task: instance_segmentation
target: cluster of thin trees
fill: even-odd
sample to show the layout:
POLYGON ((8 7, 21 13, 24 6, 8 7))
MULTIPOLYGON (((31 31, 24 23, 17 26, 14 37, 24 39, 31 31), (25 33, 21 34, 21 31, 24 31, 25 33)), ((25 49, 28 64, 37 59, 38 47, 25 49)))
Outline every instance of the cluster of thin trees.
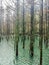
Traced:
MULTIPOLYGON (((43 10, 43 2, 45 1, 41 0, 40 3, 40 14, 39 19, 40 17, 39 24, 39 34, 38 32, 39 36, 39 40, 40 54, 40 65, 42 65, 42 54, 43 42, 43 38, 44 40, 45 45, 46 43, 46 47, 48 47, 48 30, 47 30, 49 26, 48 26, 47 22, 48 23, 47 17, 48 19, 47 14, 47 6, 44 6, 46 7, 46 16, 45 14, 46 18, 46 24, 43 20, 43 15, 44 17, 43 10), (46 30, 44 26, 46 25, 46 30), (45 32, 46 32, 46 33, 45 34, 45 32)), ((34 0, 31 0, 31 9, 30 7, 31 14, 30 27, 30 48, 29 52, 32 57, 34 56, 34 41, 35 39, 34 36, 35 38, 34 34, 35 36, 34 29, 34 7, 35 3, 34 5, 34 0)), ((23 1, 23 23, 22 21, 23 25, 23 35, 22 33, 23 37, 23 50, 25 47, 25 19, 24 21, 25 14, 24 1, 24 0, 23 1)), ((16 41, 17 39, 16 44, 16 56, 18 56, 18 41, 19 35, 18 30, 16 30, 17 34, 16 37, 17 35, 16 41)), ((17 15, 19 18, 18 12, 18 8, 17 11, 17 15)), ((17 5, 19 4, 19 0, 17 1, 17 5)), ((47 1, 46 0, 46 5, 47 5, 47 1)), ((19 22, 18 18, 17 21, 18 22, 19 22)), ((17 27, 19 30, 18 26, 17 27)), ((19 6, 17 6, 17 7, 18 7, 19 6)))
POLYGON ((7 4, 5 9, 4 10, 3 2, 4 1, 0 0, 0 42, 2 38, 3 40, 3 36, 6 35, 6 39, 8 39, 11 33, 13 36, 14 32, 14 20, 13 22, 14 18, 14 16, 13 18, 14 14, 12 14, 11 10, 7 4))
MULTIPOLYGON (((39 23, 38 24, 39 24, 39 32, 37 33, 36 34, 38 34, 39 35, 39 47, 40 47, 40 65, 42 65, 42 48, 43 48, 43 40, 44 40, 44 44, 45 44, 46 48, 48 47, 48 36, 49 36, 49 31, 48 30, 49 29, 49 22, 48 22, 48 17, 49 17, 48 13, 49 11, 48 11, 48 6, 49 4, 47 3, 48 1, 45 1, 45 5, 44 5, 44 0, 40 0, 39 7, 40 8, 40 12, 39 12, 39 23), (45 16, 44 16, 44 13, 45 13, 45 16), (44 9, 44 7, 46 8, 44 9), (44 17, 46 18, 44 19, 44 17)), ((29 52, 31 57, 33 57, 34 56, 34 41, 35 41, 35 30, 34 30, 35 29, 34 22, 36 21, 34 20, 35 15, 34 14, 36 13, 34 11, 35 11, 35 5, 36 3, 34 2, 35 0, 27 0, 28 5, 29 4, 30 8, 29 9, 30 10, 30 31, 28 31, 28 33, 26 34, 26 23, 25 23, 25 0, 23 0, 23 4, 22 5, 24 5, 22 6, 22 33, 21 33, 21 36, 22 36, 22 41, 23 41, 23 49, 25 49, 25 39, 27 34, 29 38, 30 37, 30 49, 29 52), (29 33, 29 34, 28 34, 29 33)), ((19 11, 20 10, 20 0, 16 0, 16 2, 13 1, 14 4, 15 4, 15 9, 10 4, 9 7, 11 10, 13 10, 15 13, 16 14, 16 18, 15 18, 15 48, 16 48, 16 58, 18 56, 18 43, 19 43, 19 36, 20 36, 20 33, 19 33, 20 31, 19 32, 20 18, 19 18, 19 14, 20 12, 19 11)), ((7 19, 8 22, 7 22, 7 28, 8 28, 8 30, 7 30, 7 34, 9 34, 9 23, 10 22, 9 19, 7 19)), ((7 9, 7 13, 9 9, 7 9)), ((7 15, 8 18, 10 17, 7 15)), ((37 1, 38 2, 38 1, 37 1)), ((8 8, 8 7, 7 7, 8 8)), ((10 14, 10 13, 9 13, 10 14)), ((1 25, 0 25, 1 26, 1 25)))

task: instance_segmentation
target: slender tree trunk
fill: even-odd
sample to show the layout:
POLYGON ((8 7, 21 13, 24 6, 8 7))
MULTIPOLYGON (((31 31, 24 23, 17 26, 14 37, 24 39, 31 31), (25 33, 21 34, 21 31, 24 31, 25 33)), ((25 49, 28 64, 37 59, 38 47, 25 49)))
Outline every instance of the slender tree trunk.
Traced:
MULTIPOLYGON (((49 12, 47 12, 47 42, 46 46, 48 49, 48 45, 49 41, 48 43, 49 37, 49 12)), ((47 5, 48 6, 47 10, 49 10, 49 0, 48 0, 47 5)))
POLYGON ((41 0, 41 11, 40 22, 40 37, 39 41, 40 47, 40 65, 42 65, 42 49, 43 37, 43 0, 41 0))
MULTIPOLYGON (((46 43, 46 19, 44 22, 44 46, 46 43)), ((47 8, 45 8, 45 9, 47 13, 47 8)), ((46 12, 45 14, 45 20, 46 18, 46 12)))
POLYGON ((16 27, 16 32, 15 30, 16 33, 15 38, 16 50, 16 58, 18 55, 18 47, 19 35, 19 0, 17 0, 17 16, 16 27))
POLYGON ((7 8, 7 16, 6 17, 7 21, 6 19, 7 23, 7 42, 9 40, 10 28, 10 11, 8 5, 7 8))
POLYGON ((47 0, 46 2, 46 32, 45 43, 46 49, 48 46, 48 27, 47 24, 48 26, 47 15, 47 0))
POLYGON ((34 0, 32 0, 31 7, 31 25, 30 36, 30 55, 33 56, 34 54, 34 32, 33 28, 34 16, 34 0))
POLYGON ((24 21, 25 16, 24 18, 25 15, 24 12, 25 14, 24 10, 25 12, 24 5, 24 0, 23 1, 23 50, 25 47, 25 19, 24 21))
POLYGON ((16 41, 16 58, 18 55, 18 41, 16 41))
MULTIPOLYGON (((40 65, 42 65, 42 45, 41 43, 40 48, 40 65)), ((41 37, 40 41, 41 39, 40 44, 41 42, 42 44, 43 38, 42 35, 41 37)))

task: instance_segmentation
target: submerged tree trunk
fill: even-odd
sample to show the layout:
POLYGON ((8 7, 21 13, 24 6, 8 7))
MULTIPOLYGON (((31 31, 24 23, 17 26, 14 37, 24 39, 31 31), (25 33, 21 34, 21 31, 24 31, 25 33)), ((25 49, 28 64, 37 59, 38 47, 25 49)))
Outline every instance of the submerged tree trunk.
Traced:
POLYGON ((42 35, 39 37, 41 37, 40 40, 40 44, 41 42, 40 47, 40 65, 42 65, 42 49, 43 45, 42 47, 43 39, 42 35))
MULTIPOLYGON (((16 45, 16 56, 18 56, 18 38, 17 38, 15 43, 16 45)), ((16 37, 17 37, 17 36, 16 35, 16 37)))
POLYGON ((33 56, 34 54, 34 32, 33 28, 34 16, 34 0, 32 0, 31 3, 31 25, 30 36, 30 55, 33 56))
POLYGON ((23 1, 23 33, 22 31, 23 35, 23 38, 22 36, 23 40, 23 50, 25 47, 25 19, 24 21, 25 16, 24 18, 25 15, 24 12, 25 14, 24 10, 25 12, 24 5, 24 0, 23 1))
POLYGON ((16 24, 15 35, 15 43, 16 45, 15 44, 16 48, 16 58, 18 55, 18 47, 19 35, 19 0, 17 0, 17 17, 16 24))
POLYGON ((40 35, 39 43, 40 45, 40 65, 42 65, 42 49, 43 37, 43 0, 41 0, 41 8, 40 19, 40 31, 39 29, 40 35))

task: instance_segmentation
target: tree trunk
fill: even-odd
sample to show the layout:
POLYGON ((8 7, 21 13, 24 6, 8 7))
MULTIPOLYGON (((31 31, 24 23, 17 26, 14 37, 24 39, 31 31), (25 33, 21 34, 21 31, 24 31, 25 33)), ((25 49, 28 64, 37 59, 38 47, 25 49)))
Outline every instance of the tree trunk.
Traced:
POLYGON ((30 36, 30 54, 33 58, 34 52, 34 32, 33 28, 34 16, 34 0, 32 0, 31 7, 31 25, 30 36))
POLYGON ((17 0, 17 7, 16 5, 17 9, 17 18, 16 23, 16 27, 15 34, 16 32, 15 38, 16 50, 16 58, 18 55, 18 47, 19 35, 19 0, 17 0))
POLYGON ((39 41, 40 47, 40 65, 42 65, 42 49, 43 37, 43 0, 41 0, 41 11, 40 22, 40 37, 39 41))
POLYGON ((24 12, 25 14, 24 4, 24 0, 23 1, 23 38, 22 36, 23 40, 23 50, 25 47, 25 19, 24 21, 25 16, 24 18, 25 15, 24 12))
POLYGON ((47 49, 48 45, 48 28, 47 24, 48 26, 47 14, 47 0, 46 3, 46 43, 45 44, 47 49))

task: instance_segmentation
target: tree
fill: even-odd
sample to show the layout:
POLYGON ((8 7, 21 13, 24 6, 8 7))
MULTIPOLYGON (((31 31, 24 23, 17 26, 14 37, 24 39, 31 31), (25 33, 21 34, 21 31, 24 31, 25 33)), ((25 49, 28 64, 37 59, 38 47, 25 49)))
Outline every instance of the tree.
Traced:
POLYGON ((23 25, 23 33, 22 31, 23 35, 22 39, 23 37, 23 50, 25 47, 25 18, 24 20, 25 16, 25 11, 24 4, 24 0, 23 1, 23 23, 22 21, 23 25))
POLYGON ((18 56, 18 44, 19 38, 18 40, 19 36, 19 0, 17 0, 17 19, 16 24, 15 35, 16 33, 15 37, 16 49, 16 56, 18 56))
POLYGON ((41 10, 40 16, 40 20, 39 29, 40 27, 39 31, 40 35, 39 33, 40 37, 39 41, 40 47, 40 65, 42 65, 42 49, 43 37, 43 0, 41 0, 40 3, 40 8, 41 6, 40 10, 41 10))
POLYGON ((7 40, 8 42, 10 31, 10 11, 8 5, 7 8, 7 14, 6 18, 7 24, 7 40))
POLYGON ((47 11, 47 1, 45 1, 46 3, 46 15, 45 13, 46 17, 45 20, 46 18, 46 27, 45 31, 44 42, 47 49, 48 45, 48 22, 47 11))
POLYGON ((33 56, 34 54, 34 31, 33 27, 34 17, 34 0, 32 0, 31 3, 31 25, 30 36, 30 55, 33 56))
POLYGON ((47 18, 47 22, 46 25, 47 23, 46 35, 46 42, 47 40, 46 45, 46 49, 48 47, 48 43, 49 35, 49 11, 48 13, 49 9, 49 5, 48 7, 49 3, 49 0, 47 0, 46 5, 47 3, 47 16, 46 14, 47 18))

